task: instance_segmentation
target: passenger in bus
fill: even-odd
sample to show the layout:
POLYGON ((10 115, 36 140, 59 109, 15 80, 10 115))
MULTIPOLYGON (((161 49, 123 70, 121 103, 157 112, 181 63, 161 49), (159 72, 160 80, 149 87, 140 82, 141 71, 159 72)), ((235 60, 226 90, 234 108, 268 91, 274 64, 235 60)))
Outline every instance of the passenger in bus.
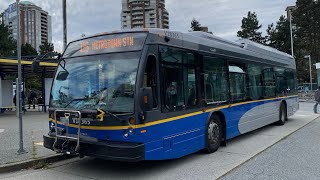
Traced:
POLYGON ((172 109, 173 108, 177 105, 177 85, 176 87, 177 82, 171 82, 166 91, 166 101, 167 106, 169 106, 168 108, 172 109))

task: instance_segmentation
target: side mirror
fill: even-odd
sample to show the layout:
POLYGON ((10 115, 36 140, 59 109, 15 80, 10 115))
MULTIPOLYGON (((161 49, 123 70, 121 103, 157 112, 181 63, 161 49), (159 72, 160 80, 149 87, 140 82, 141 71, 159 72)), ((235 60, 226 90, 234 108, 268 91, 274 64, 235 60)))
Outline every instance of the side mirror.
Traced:
POLYGON ((140 106, 143 110, 144 112, 147 111, 151 111, 153 107, 153 97, 152 88, 150 87, 140 88, 140 93, 139 98, 140 106))
POLYGON ((36 59, 32 62, 32 70, 35 74, 36 73, 39 71, 40 64, 40 60, 36 59))
POLYGON ((56 80, 61 81, 62 81, 66 80, 69 74, 67 71, 60 71, 57 76, 56 80))

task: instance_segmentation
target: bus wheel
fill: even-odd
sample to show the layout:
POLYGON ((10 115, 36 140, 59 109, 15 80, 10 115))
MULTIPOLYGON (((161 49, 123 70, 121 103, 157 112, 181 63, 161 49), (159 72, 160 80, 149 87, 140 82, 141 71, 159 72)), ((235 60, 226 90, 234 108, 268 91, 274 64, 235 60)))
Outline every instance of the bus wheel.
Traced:
POLYGON ((220 119, 217 115, 213 115, 209 121, 207 125, 206 138, 206 152, 211 153, 217 151, 220 146, 222 137, 222 127, 220 119))
POLYGON ((281 103, 280 109, 279 112, 280 110, 279 114, 279 118, 278 125, 284 125, 287 118, 287 112, 286 107, 284 103, 281 103))

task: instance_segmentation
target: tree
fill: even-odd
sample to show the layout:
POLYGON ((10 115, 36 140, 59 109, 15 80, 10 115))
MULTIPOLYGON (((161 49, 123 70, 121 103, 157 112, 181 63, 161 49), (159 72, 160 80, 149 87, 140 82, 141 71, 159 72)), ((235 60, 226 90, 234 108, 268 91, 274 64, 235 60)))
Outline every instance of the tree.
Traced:
POLYGON ((254 12, 249 11, 247 17, 243 17, 241 28, 241 30, 237 32, 237 36, 241 38, 241 39, 245 38, 260 43, 264 43, 264 39, 262 36, 262 32, 258 32, 258 31, 262 26, 263 25, 259 25, 259 22, 257 18, 257 14, 254 12))
MULTIPOLYGON (((295 48, 295 52, 297 68, 298 76, 301 79, 305 82, 310 80, 308 75, 309 71, 309 66, 308 61, 303 57, 306 55, 311 55, 312 63, 313 64, 320 61, 320 50, 319 52, 320 44, 320 2, 316 1, 306 0, 297 0, 296 4, 296 8, 293 12, 293 21, 295 32, 295 42, 294 40, 295 48)), ((313 77, 316 77, 316 70, 313 65, 313 73, 314 71, 313 77)))
POLYGON ((201 31, 202 29, 201 30, 201 25, 199 21, 194 18, 193 19, 191 22, 191 29, 194 31, 201 31))
POLYGON ((280 51, 290 54, 291 54, 291 42, 290 27, 290 23, 288 19, 284 16, 282 15, 277 23, 275 27, 274 28, 274 24, 272 24, 268 25, 267 34, 266 38, 265 36, 265 41, 266 45, 270 46, 279 50, 280 51))
POLYGON ((53 43, 49 43, 47 42, 39 46, 40 52, 41 56, 42 55, 46 54, 50 52, 54 52, 54 47, 53 43))
POLYGON ((22 44, 21 47, 21 56, 33 56, 33 55, 37 56, 38 54, 38 52, 28 43, 24 44, 22 44))
POLYGON ((17 44, 15 40, 13 38, 8 28, 8 27, 3 24, 0 24, 0 57, 4 57, 11 56, 15 55, 17 44))

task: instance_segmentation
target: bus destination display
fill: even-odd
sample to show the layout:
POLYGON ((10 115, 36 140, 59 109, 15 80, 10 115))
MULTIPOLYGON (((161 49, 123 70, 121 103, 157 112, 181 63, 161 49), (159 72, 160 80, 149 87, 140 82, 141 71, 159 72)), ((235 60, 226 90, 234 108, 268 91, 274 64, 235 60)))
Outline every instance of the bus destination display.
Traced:
POLYGON ((87 55, 99 54, 117 52, 121 52, 141 50, 143 46, 146 37, 146 33, 126 33, 124 34, 104 35, 102 36, 94 37, 70 43, 65 52, 63 58, 73 57, 87 55))

